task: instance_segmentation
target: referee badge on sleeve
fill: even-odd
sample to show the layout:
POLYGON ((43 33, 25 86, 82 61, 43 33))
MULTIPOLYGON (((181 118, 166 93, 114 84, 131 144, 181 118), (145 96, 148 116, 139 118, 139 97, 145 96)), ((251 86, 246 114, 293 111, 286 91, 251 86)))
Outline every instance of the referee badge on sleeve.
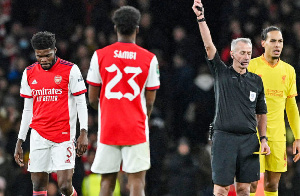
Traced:
POLYGON ((249 98, 251 102, 255 101, 256 97, 256 92, 254 92, 250 91, 250 95, 249 98))

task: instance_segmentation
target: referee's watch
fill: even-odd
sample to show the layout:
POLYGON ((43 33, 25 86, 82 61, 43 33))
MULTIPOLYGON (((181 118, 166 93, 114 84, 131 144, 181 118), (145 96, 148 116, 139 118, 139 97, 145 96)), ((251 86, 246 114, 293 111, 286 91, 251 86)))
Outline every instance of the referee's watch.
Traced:
POLYGON ((260 139, 261 142, 263 140, 261 139, 266 139, 267 142, 268 140, 267 136, 261 136, 260 139))

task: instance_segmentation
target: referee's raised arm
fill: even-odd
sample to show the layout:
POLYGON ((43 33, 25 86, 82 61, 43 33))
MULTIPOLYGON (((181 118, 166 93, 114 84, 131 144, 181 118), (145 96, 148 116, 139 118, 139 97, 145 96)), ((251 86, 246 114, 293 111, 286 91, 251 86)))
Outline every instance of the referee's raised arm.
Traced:
POLYGON ((207 25, 204 15, 204 8, 202 3, 201 0, 194 0, 194 4, 193 4, 192 8, 197 17, 197 21, 199 26, 201 36, 204 43, 204 44, 208 59, 213 59, 216 53, 216 48, 214 44, 213 43, 211 36, 210 31, 207 25))

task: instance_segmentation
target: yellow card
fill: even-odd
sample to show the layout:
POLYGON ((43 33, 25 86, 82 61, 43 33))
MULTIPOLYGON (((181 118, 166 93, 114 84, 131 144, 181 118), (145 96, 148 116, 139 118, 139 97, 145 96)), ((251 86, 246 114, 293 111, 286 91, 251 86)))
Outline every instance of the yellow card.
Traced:
POLYGON ((257 154, 266 155, 268 153, 266 152, 262 152, 258 151, 260 152, 253 152, 253 154, 257 154))

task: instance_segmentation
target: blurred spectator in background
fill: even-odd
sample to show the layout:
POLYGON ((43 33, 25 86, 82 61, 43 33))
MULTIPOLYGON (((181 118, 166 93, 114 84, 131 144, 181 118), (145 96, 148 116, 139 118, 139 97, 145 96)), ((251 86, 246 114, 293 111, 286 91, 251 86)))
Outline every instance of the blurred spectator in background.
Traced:
POLYGON ((81 19, 83 14, 80 8, 83 7, 80 1, 62 0, 44 0, 46 1, 39 2, 40 6, 38 22, 38 29, 42 31, 48 31, 52 32, 57 35, 57 38, 62 39, 68 39, 71 35, 74 30, 76 23, 82 23, 81 19), (48 22, 52 20, 54 22, 48 22))
POLYGON ((7 25, 11 19, 11 0, 1 0, 0 3, 0 40, 1 42, 6 35, 7 31, 7 25))
POLYGON ((93 26, 89 26, 85 28, 84 33, 83 42, 86 47, 87 47, 88 51, 88 56, 91 57, 96 49, 98 49, 96 34, 95 28, 93 26))
POLYGON ((185 117, 186 121, 189 123, 190 127, 187 136, 190 140, 193 147, 200 145, 205 145, 208 141, 208 134, 209 126, 213 119, 215 110, 214 97, 214 87, 213 89, 214 79, 210 73, 207 65, 200 65, 199 72, 195 79, 194 79, 191 91, 193 92, 193 96, 191 101, 186 112, 185 117))
POLYGON ((11 156, 7 155, 2 145, 1 143, 0 146, 0 178, 1 176, 0 183, 0 190, 4 190, 5 194, 2 195, 13 196, 14 194, 13 188, 14 188, 13 184, 17 174, 18 170, 15 170, 14 166, 13 168, 13 162, 11 156))
POLYGON ((163 174, 163 163, 166 155, 168 151, 168 141, 169 141, 166 130, 165 129, 165 123, 163 119, 162 118, 161 113, 158 108, 154 108, 149 123, 149 130, 150 150, 150 154, 151 168, 147 171, 146 180, 146 191, 148 196, 152 196, 163 195, 163 178, 165 177, 163 174))
POLYGON ((6 179, 0 176, 0 196, 5 196, 6 194, 5 195, 6 187, 6 179))
POLYGON ((238 38, 243 36, 242 33, 241 25, 239 21, 240 20, 234 19, 233 18, 230 22, 229 26, 228 30, 229 29, 228 35, 225 35, 223 39, 224 39, 223 42, 227 44, 223 47, 223 48, 221 52, 221 58, 224 63, 229 63, 231 59, 230 56, 230 40, 238 38))
POLYGON ((16 177, 14 182, 13 185, 13 195, 20 196, 27 196, 32 195, 33 190, 31 180, 31 176, 29 171, 28 170, 29 153, 28 149, 27 151, 24 151, 24 166, 21 170, 16 177))
POLYGON ((171 77, 171 88, 172 94, 171 92, 172 112, 172 131, 171 136, 173 141, 177 141, 181 136, 187 136, 188 128, 186 120, 184 118, 185 113, 191 100, 193 96, 193 92, 191 91, 193 84, 193 75, 195 74, 193 69, 188 63, 184 56, 180 53, 176 53, 173 57, 173 63, 174 71, 171 77))
POLYGON ((166 178, 168 182, 167 184, 168 196, 197 196, 197 182, 199 171, 198 164, 196 158, 191 154, 189 141, 185 137, 179 138, 177 149, 174 153, 170 154, 166 160, 165 167, 167 174, 166 178))

